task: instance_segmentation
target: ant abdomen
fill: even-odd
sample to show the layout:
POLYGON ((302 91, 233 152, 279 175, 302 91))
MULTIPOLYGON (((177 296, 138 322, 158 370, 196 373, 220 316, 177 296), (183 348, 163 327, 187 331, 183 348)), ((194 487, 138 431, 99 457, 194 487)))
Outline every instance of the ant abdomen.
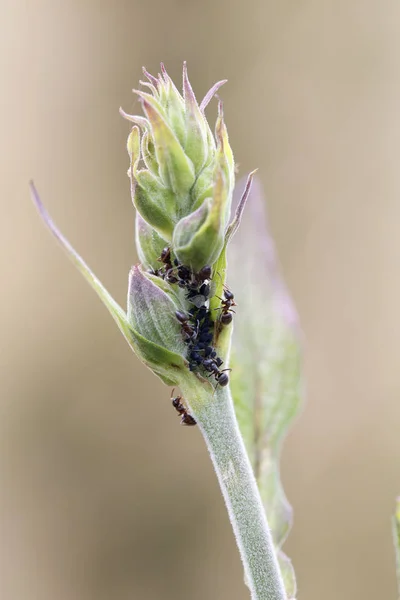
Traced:
POLYGON ((233 316, 231 312, 226 312, 228 313, 222 313, 220 317, 220 320, 223 325, 227 325, 231 323, 233 319, 233 316))
POLYGON ((175 313, 176 317, 181 324, 186 323, 189 319, 189 318, 184 312, 180 311, 176 311, 175 313))

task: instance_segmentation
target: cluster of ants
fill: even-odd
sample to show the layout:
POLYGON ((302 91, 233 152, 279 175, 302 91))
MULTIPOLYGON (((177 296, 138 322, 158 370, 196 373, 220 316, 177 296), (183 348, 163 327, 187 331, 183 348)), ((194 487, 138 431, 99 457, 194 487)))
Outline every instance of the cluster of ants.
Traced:
MULTIPOLYGON (((189 370, 193 371, 202 370, 214 377, 218 385, 225 386, 229 383, 228 369, 220 369, 223 362, 212 345, 214 334, 214 324, 208 304, 211 288, 210 282, 212 273, 211 267, 206 265, 196 273, 189 267, 180 263, 176 258, 172 261, 170 247, 165 247, 159 259, 163 266, 152 273, 161 277, 169 283, 176 284, 181 288, 186 290, 186 298, 193 306, 188 312, 176 311, 176 317, 180 324, 183 338, 188 347, 189 370)), ((233 318, 234 294, 224 286, 224 298, 218 298, 221 300, 220 313, 218 320, 219 327, 230 324, 233 318)), ((174 407, 181 416, 181 425, 195 425, 196 421, 187 411, 181 401, 182 397, 171 398, 174 407)))

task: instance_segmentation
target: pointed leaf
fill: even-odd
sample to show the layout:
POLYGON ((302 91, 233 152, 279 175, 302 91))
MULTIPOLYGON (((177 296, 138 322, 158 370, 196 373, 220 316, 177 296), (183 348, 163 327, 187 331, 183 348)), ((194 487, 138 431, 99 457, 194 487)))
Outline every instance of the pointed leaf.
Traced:
POLYGON ((165 240, 159 236, 156 230, 152 227, 141 217, 140 213, 136 211, 136 219, 135 236, 136 246, 140 262, 146 269, 158 269, 160 266, 159 258, 163 249, 168 244, 165 240))
POLYGON ((175 227, 173 239, 173 244, 177 257, 185 264, 190 265, 196 272, 207 264, 211 265, 216 261, 220 254, 224 244, 224 222, 223 217, 226 198, 223 175, 220 170, 214 188, 214 195, 213 199, 206 199, 200 207, 189 215, 181 220, 175 227))
POLYGON ((200 110, 203 112, 208 105, 211 100, 215 95, 220 87, 225 84, 227 81, 226 79, 218 82, 213 85, 212 87, 207 93, 200 104, 200 110))
POLYGON ((186 361, 181 355, 160 346, 145 337, 130 326, 127 315, 113 298, 84 261, 58 229, 45 208, 32 181, 30 187, 33 200, 45 224, 64 249, 69 257, 106 306, 132 350, 146 365, 168 385, 179 385, 179 371, 186 367, 186 361))
POLYGON ((131 184, 131 193, 133 204, 146 222, 152 226, 158 233, 162 237, 169 241, 172 237, 174 223, 176 218, 174 196, 170 190, 162 185, 160 181, 151 173, 145 170, 134 171, 133 165, 130 172, 131 184))
POLYGON ((207 126, 204 115, 200 110, 188 77, 186 62, 184 62, 183 73, 183 86, 185 106, 186 134, 184 150, 191 160, 195 168, 196 173, 200 172, 206 162, 208 155, 207 126))
POLYGON ((237 230, 240 225, 241 220, 244 209, 250 193, 253 179, 257 169, 256 169, 249 173, 244 190, 237 205, 234 217, 227 230, 225 238, 227 242, 231 239, 237 230))
POLYGON ((153 85, 156 90, 158 89, 158 85, 159 83, 158 79, 148 72, 146 68, 143 65, 142 70, 144 74, 148 79, 151 84, 153 85))
MULTIPOLYGON (((286 498, 280 481, 279 462, 281 444, 289 426, 299 409, 301 390, 301 363, 298 322, 296 312, 278 269, 274 246, 267 227, 260 183, 255 178, 246 207, 242 214, 240 226, 227 249, 228 262, 235 266, 230 270, 228 283, 237 303, 232 346, 232 390, 239 423, 253 466, 277 550, 281 548, 292 524, 292 510, 286 498)), ((287 592, 290 598, 295 594, 295 582, 289 559, 285 557, 282 563, 285 567, 287 592)), ((241 189, 235 189, 236 204, 238 204, 241 189)))
POLYGON ((163 105, 169 122, 177 138, 182 145, 184 144, 185 136, 185 116, 184 101, 182 96, 176 87, 173 81, 167 72, 163 63, 161 63, 161 68, 164 92, 164 98, 163 105))
POLYGON ((164 184, 168 187, 181 198, 187 196, 195 180, 195 176, 193 164, 186 155, 175 134, 168 124, 162 112, 153 97, 143 92, 137 91, 142 99, 143 108, 151 125, 152 132, 152 136, 160 174, 164 184))
POLYGON ((128 343, 132 348, 132 332, 127 320, 126 314, 94 274, 86 263, 74 249, 65 237, 62 235, 46 210, 32 181, 30 187, 33 200, 45 224, 63 247, 72 261, 84 277, 89 284, 96 292, 111 314, 128 343))

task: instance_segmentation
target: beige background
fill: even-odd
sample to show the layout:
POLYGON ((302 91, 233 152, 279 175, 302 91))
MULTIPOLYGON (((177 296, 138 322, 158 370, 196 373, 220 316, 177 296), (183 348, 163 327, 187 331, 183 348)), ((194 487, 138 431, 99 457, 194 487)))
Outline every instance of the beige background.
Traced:
POLYGON ((295 526, 286 547, 297 568, 300 600, 394 599, 396 592, 389 520, 400 485, 400 380, 398 354, 400 342, 400 232, 400 8, 395 0, 211 1, 2 0, 0 4, 1 115, 1 367, 0 462, 1 475, 0 594, 1 600, 205 600, 245 600, 248 596, 230 528, 207 454, 198 431, 181 428, 168 400, 170 392, 134 358, 102 305, 43 228, 28 197, 27 182, 32 176, 55 220, 120 302, 124 302, 128 269, 136 259, 125 147, 129 126, 117 115, 120 103, 129 111, 139 110, 130 90, 141 76, 141 64, 156 72, 162 59, 173 77, 179 79, 182 59, 187 59, 192 82, 199 98, 216 79, 230 79, 222 91, 231 140, 242 175, 257 165, 268 194, 269 214, 285 276, 297 304, 306 338, 307 405, 284 447, 283 474, 286 491, 295 509, 295 526))

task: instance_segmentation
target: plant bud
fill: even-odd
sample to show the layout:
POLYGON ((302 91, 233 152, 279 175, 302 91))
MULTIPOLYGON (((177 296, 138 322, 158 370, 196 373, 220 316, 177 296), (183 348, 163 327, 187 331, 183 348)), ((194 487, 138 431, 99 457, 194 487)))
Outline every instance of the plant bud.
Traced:
MULTIPOLYGON (((216 261, 223 246, 223 238, 229 217, 234 181, 234 163, 223 116, 222 105, 220 101, 214 137, 204 114, 205 108, 223 82, 218 82, 207 94, 202 103, 198 104, 188 77, 186 63, 183 69, 183 92, 181 96, 162 64, 161 75, 155 77, 143 70, 148 82, 141 82, 148 90, 134 90, 140 99, 146 117, 128 115, 121 110, 124 117, 135 123, 128 140, 128 149, 131 161, 130 176, 133 203, 143 219, 167 243, 172 244, 172 250, 184 264, 201 267, 216 261)), ((143 264, 148 265, 154 262, 152 257, 146 257, 143 264)), ((137 249, 142 259, 144 243, 137 249)))

